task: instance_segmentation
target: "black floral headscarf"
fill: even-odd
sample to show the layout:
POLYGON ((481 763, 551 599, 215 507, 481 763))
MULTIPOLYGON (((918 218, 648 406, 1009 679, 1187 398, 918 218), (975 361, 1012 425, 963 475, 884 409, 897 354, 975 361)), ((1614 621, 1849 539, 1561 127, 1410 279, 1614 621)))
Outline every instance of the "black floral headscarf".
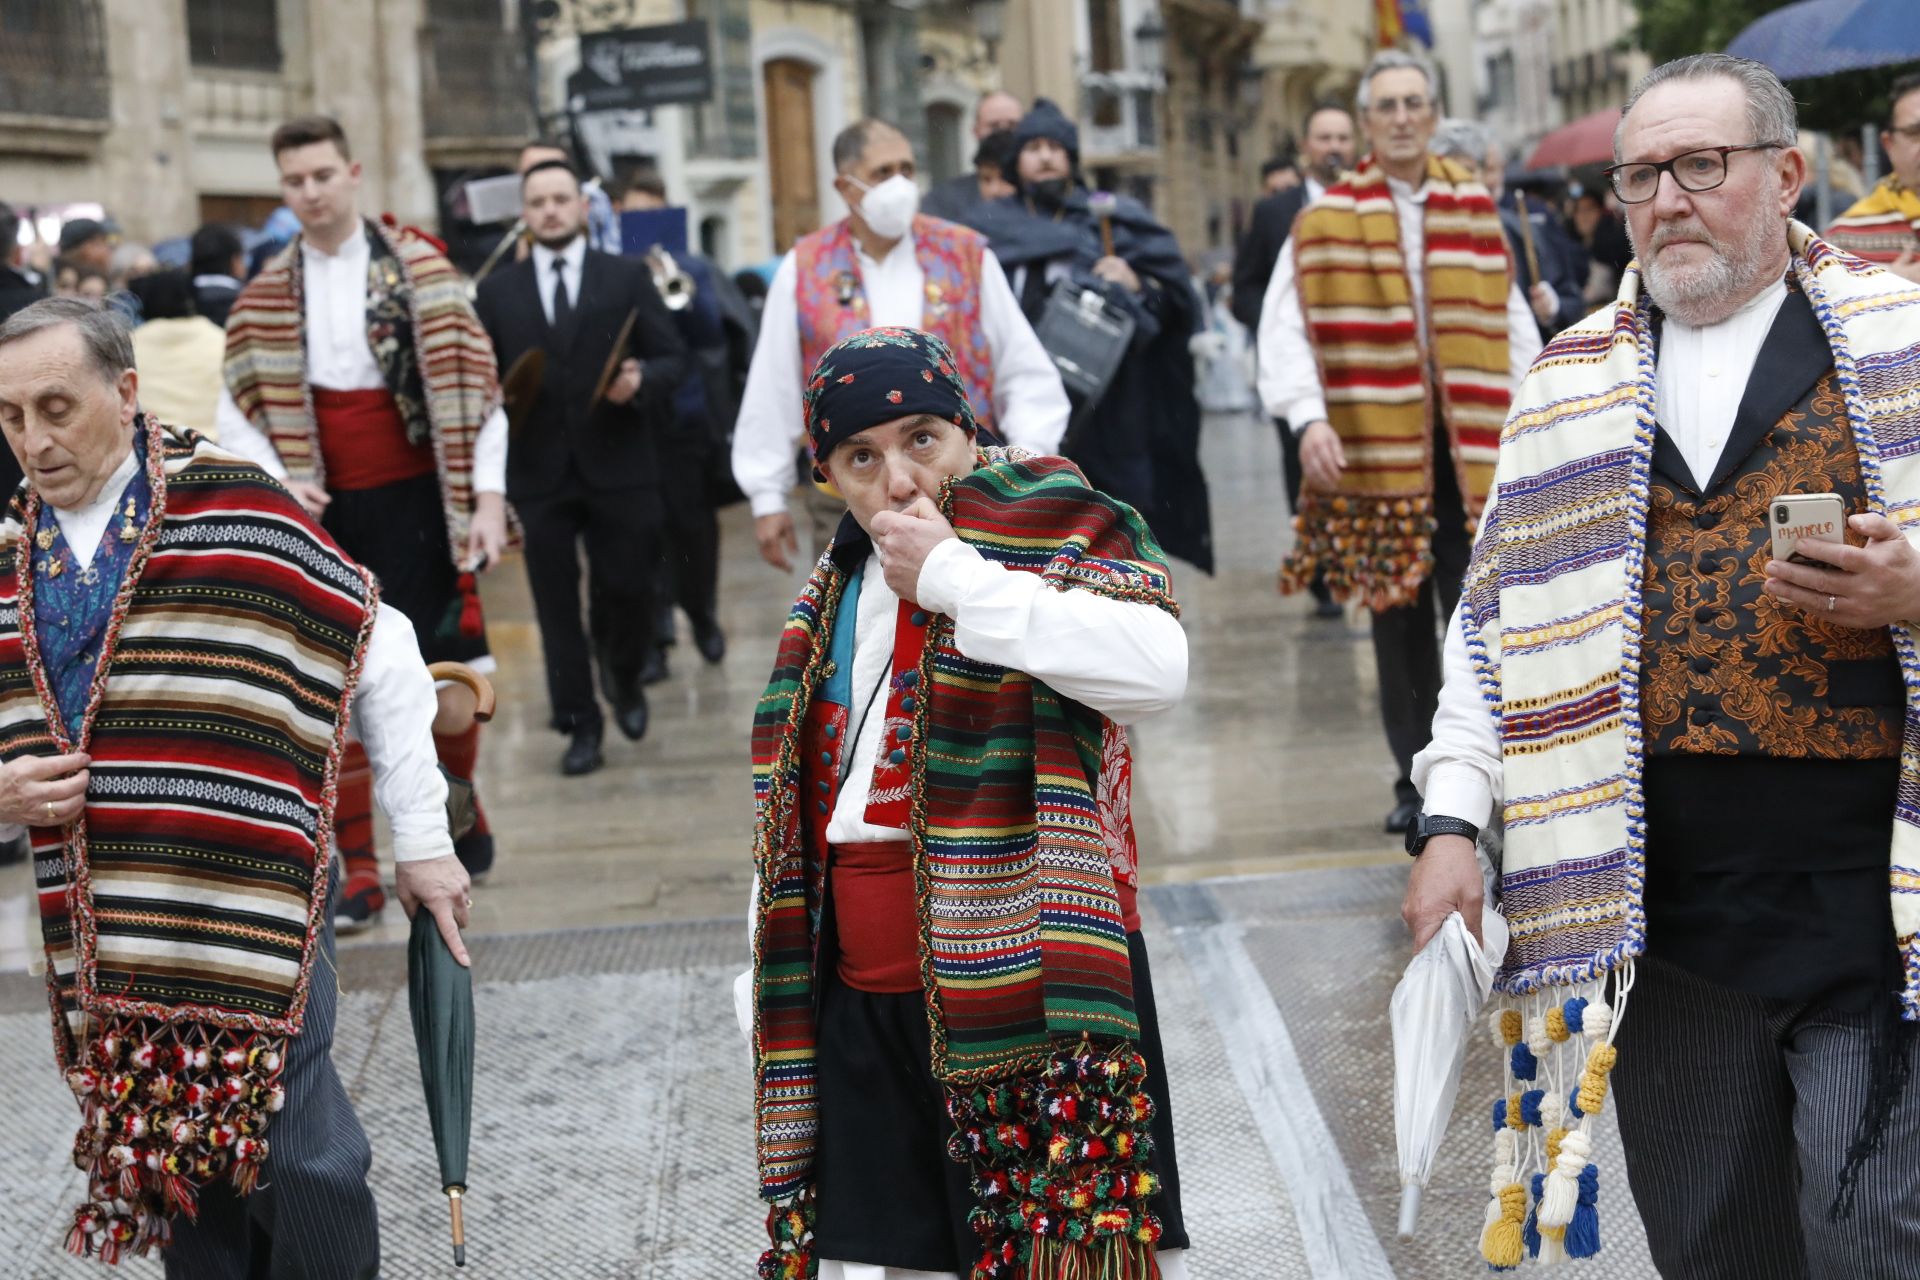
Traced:
POLYGON ((939 417, 971 433, 978 431, 975 418, 949 348, 939 337, 913 328, 880 327, 857 332, 821 354, 804 393, 806 425, 816 481, 826 482, 819 462, 845 439, 870 427, 918 414, 939 417))

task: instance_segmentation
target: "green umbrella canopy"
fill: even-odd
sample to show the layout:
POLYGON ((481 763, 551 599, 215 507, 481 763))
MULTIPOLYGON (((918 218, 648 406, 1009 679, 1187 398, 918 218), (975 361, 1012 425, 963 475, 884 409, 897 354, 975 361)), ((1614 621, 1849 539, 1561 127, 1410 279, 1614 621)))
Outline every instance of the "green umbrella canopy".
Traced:
POLYGON ((471 971, 452 957, 431 913, 423 908, 415 912, 409 946, 409 1002, 420 1062, 422 1082, 444 1189, 452 1199, 455 1265, 464 1266, 465 1248, 461 1201, 466 1189, 471 1120, 474 1055, 474 1018, 471 971))

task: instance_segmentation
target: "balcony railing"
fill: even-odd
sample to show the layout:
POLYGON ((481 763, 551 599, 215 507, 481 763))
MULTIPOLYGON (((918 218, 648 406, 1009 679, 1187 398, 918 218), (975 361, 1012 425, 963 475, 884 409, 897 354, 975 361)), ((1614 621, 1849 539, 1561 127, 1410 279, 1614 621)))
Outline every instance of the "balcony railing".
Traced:
POLYGON ((422 87, 426 136, 429 141, 526 139, 536 132, 528 96, 528 72, 524 49, 517 34, 499 25, 475 23, 430 23, 422 32, 422 87))
POLYGON ((1081 75, 1083 152, 1104 158, 1154 153, 1160 143, 1155 109, 1156 88, 1153 78, 1137 72, 1100 73, 1090 71, 1081 75))
POLYGON ((100 0, 63 0, 58 5, 38 0, 0 0, 0 116, 41 117, 104 126, 110 116, 110 89, 106 52, 106 36, 100 0))

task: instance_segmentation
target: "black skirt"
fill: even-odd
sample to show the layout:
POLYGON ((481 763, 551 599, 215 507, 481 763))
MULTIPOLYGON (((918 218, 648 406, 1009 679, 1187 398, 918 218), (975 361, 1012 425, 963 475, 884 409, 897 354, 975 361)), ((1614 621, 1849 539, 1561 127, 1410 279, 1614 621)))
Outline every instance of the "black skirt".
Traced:
POLYGON ((456 572, 452 560, 437 474, 431 474, 367 490, 333 491, 320 523, 347 555, 375 575, 383 599, 412 622, 424 660, 471 662, 489 652, 486 636, 465 636, 458 631, 459 595, 456 572))
MULTIPOLYGON (((947 1139, 954 1129, 930 1066, 930 1036, 923 994, 875 994, 846 987, 825 963, 818 1023, 820 1130, 813 1171, 818 1198, 814 1248, 820 1258, 915 1270, 967 1274, 981 1247, 967 1220, 975 1204, 967 1167, 947 1157, 947 1139)), ((1148 1165, 1162 1185, 1148 1203, 1163 1225, 1161 1249, 1188 1247, 1181 1209, 1174 1132, 1146 949, 1140 934, 1128 936, 1136 1011, 1142 1029, 1138 1047, 1149 1068, 1145 1087, 1156 1107, 1148 1165)))

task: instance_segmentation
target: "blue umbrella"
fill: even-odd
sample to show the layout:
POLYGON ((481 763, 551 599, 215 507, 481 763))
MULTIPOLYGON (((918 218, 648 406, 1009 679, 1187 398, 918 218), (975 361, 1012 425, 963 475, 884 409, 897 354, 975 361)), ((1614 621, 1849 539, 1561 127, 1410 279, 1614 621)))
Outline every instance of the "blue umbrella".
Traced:
POLYGON ((1744 29, 1726 48, 1729 53, 1764 63, 1783 79, 1810 78, 1920 60, 1920 20, 1916 20, 1916 0, 1801 0, 1764 16, 1744 29))

